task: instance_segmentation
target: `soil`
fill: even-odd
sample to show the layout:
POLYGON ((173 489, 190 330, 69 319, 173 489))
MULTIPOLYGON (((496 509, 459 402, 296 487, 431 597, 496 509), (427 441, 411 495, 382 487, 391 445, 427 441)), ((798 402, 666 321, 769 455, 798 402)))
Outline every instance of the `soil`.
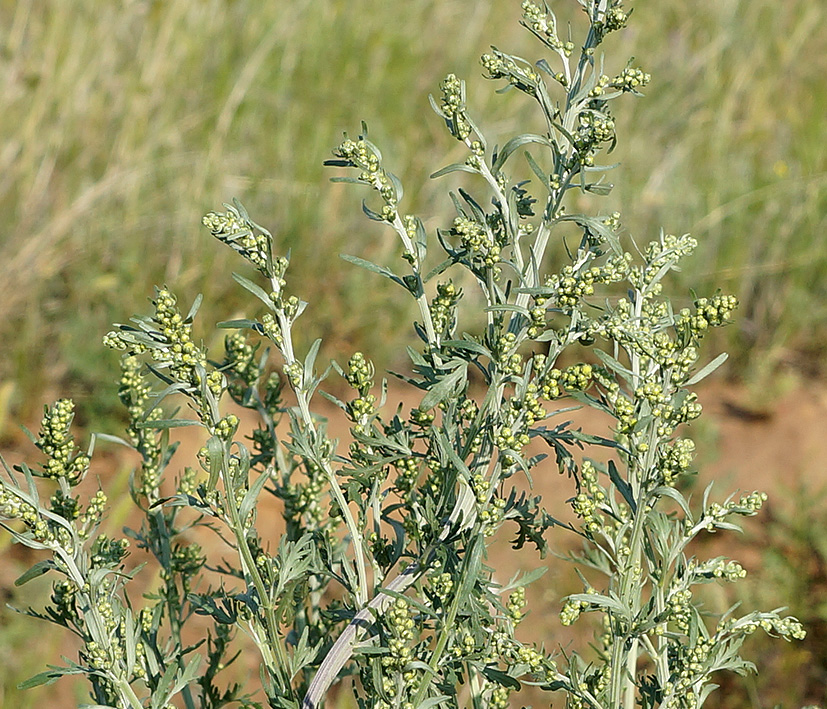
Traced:
MULTIPOLYGON (((771 509, 794 515, 793 503, 802 498, 795 493, 803 488, 813 494, 827 484, 827 387, 817 386, 797 389, 775 400, 771 408, 759 411, 749 406, 750 397, 742 387, 713 381, 700 389, 700 400, 706 412, 691 432, 699 451, 696 463, 699 469, 695 490, 697 495, 714 479, 718 499, 734 491, 764 490, 769 493, 771 509)), ((529 608, 533 616, 524 629, 527 640, 546 641, 546 645, 566 645, 573 637, 563 633, 557 621, 561 595, 576 590, 570 568, 552 557, 541 563, 534 554, 515 554, 505 540, 493 546, 487 563, 497 570, 498 579, 507 581, 519 562, 535 566, 546 561, 552 569, 530 589, 529 608)), ((0 539, 0 593, 12 606, 26 606, 29 586, 15 589, 13 580, 40 557, 18 546, 8 546, 0 539)), ((124 497, 126 473, 137 462, 134 452, 115 450, 116 446, 108 446, 92 465, 96 480, 89 481, 94 490, 98 479, 105 490, 120 486, 119 496, 124 497)), ((549 508, 560 509, 573 492, 572 482, 557 473, 553 461, 547 474, 540 468, 534 476, 534 491, 544 496, 549 508)), ((749 571, 761 566, 761 516, 756 524, 747 525, 748 537, 719 540, 728 546, 723 553, 738 557, 749 571)), ((44 705, 57 708, 75 706, 83 698, 66 691, 71 680, 63 680, 57 684, 28 691, 19 707, 44 705)), ((182 442, 170 469, 192 462, 201 440, 195 427, 179 430, 182 442)), ((277 539, 282 525, 279 510, 269 502, 257 514, 265 537, 277 539)), ((53 641, 47 658, 45 648, 35 643, 31 654, 41 662, 59 663, 58 654, 74 655, 70 640, 56 647, 53 641)), ((566 415, 589 432, 607 423, 592 411, 579 411, 566 415)), ((0 661, 31 669, 30 675, 40 670, 37 659, 8 656, 8 649, 0 648, 0 661)), ((345 438, 346 430, 332 404, 323 413, 330 415, 331 435, 345 438)), ((12 464, 20 458, 22 447, 13 446, 3 454, 12 464)), ((252 666, 239 670, 257 684, 257 669, 252 666)), ((51 634, 54 630, 41 625, 40 630, 51 634)), ((115 504, 129 504, 125 499, 114 499, 115 504)), ((32 459, 31 447, 27 444, 27 458, 32 459)), ((140 555, 133 553, 132 562, 140 561, 140 555)), ((390 397, 389 402, 395 404, 401 397, 390 397)), ((2 633, 0 642, 12 642, 2 633)), ((811 521, 823 525, 823 519, 811 521)), ((31 620, 32 629, 39 621, 31 620)))

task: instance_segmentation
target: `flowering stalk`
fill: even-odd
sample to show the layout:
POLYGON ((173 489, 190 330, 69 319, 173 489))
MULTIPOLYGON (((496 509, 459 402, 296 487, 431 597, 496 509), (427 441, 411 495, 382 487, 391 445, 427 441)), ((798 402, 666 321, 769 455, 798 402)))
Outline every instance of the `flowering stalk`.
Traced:
POLYGON ((90 453, 77 452, 69 431, 72 404, 63 400, 47 411, 37 445, 49 460, 38 471, 23 465, 0 483, 0 514, 19 541, 51 554, 20 580, 51 571, 60 576, 44 618, 74 630, 84 642, 78 662, 42 674, 32 684, 72 673, 86 673, 97 705, 165 708, 179 692, 186 707, 257 706, 237 684, 224 689, 215 676, 231 661, 234 630, 251 637, 264 664, 261 689, 272 707, 317 709, 340 679, 351 674, 360 706, 381 709, 471 705, 504 709, 524 685, 562 694, 568 709, 699 709, 712 690, 712 673, 751 667, 737 653, 745 637, 759 628, 789 640, 804 637, 802 625, 778 610, 712 618, 702 612, 696 587, 704 583, 740 580, 745 572, 736 560, 693 557, 694 540, 705 533, 737 529, 733 518, 757 514, 766 497, 758 491, 716 502, 708 487, 698 509, 679 488, 692 469, 691 423, 703 412, 692 387, 723 362, 724 355, 704 364, 699 349, 708 329, 726 325, 738 304, 734 297, 717 293, 677 308, 666 294, 667 277, 696 246, 692 237, 663 234, 638 251, 624 248, 620 214, 569 213, 571 190, 598 197, 611 191, 596 160, 618 141, 612 109, 617 98, 639 94, 651 77, 629 63, 618 75, 604 75, 597 49, 630 19, 620 0, 578 0, 587 23, 580 42, 560 34, 561 23, 549 7, 523 2, 522 23, 551 55, 533 64, 495 49, 481 57, 486 76, 537 102, 545 132, 516 135, 494 148, 470 116, 464 81, 449 73, 431 104, 469 156, 433 174, 469 173, 482 192, 462 184, 451 196, 456 216, 429 237, 420 219, 400 211, 404 190, 366 134, 342 142, 327 165, 359 171, 336 179, 369 187, 380 204, 362 207, 368 217, 389 227, 402 243, 401 271, 348 255, 345 259, 399 285, 418 305, 420 349, 409 348, 411 371, 395 375, 422 396, 411 410, 386 411, 387 387, 364 352, 317 373, 318 339, 301 359, 294 350, 294 325, 308 304, 286 291, 289 260, 237 202, 203 218, 210 233, 245 259, 265 285, 237 273, 233 279, 260 302, 258 314, 226 322, 225 353, 214 361, 191 334, 198 303, 184 316, 171 290, 157 289, 153 316, 139 316, 105 336, 106 345, 125 352, 119 396, 129 412, 128 442, 143 460, 130 491, 146 522, 128 535, 155 558, 160 584, 141 609, 127 593, 126 542, 95 534, 106 502, 101 492, 84 507, 70 492, 88 470, 90 453), (522 573, 502 585, 484 561, 491 539, 507 532, 516 551, 531 543, 545 557, 550 529, 557 528, 580 539, 583 590, 562 600, 561 621, 568 626, 587 613, 601 618, 595 651, 560 653, 520 641, 528 585, 543 571, 522 573), (533 441, 547 446, 559 471, 572 478, 575 524, 563 524, 534 496, 516 489, 516 475, 548 474, 550 456, 528 446, 533 441), (333 370, 352 391, 344 401, 326 392, 350 425, 350 444, 339 450, 314 411, 314 394, 333 370), (196 463, 170 478, 170 430, 196 424, 207 433, 196 463), (575 404, 592 406, 613 418, 612 431, 583 432, 552 420, 575 404), (287 532, 276 542, 261 535, 257 518, 259 498, 265 492, 280 501, 287 532), (209 553, 184 534, 203 525, 220 533, 236 559, 206 565, 209 553), (213 619, 203 657, 183 641, 185 625, 196 613, 213 619), (240 417, 224 411, 228 400, 259 415, 259 425, 247 438, 239 436, 240 417), (484 302, 484 325, 463 290, 456 284, 469 273, 484 302), (35 475, 57 484, 48 507, 40 501, 35 475), (566 258, 547 264, 548 246, 557 238, 566 240, 566 258), (219 588, 197 586, 206 568, 223 576, 219 588), (173 400, 185 401, 195 418, 167 410, 173 400))

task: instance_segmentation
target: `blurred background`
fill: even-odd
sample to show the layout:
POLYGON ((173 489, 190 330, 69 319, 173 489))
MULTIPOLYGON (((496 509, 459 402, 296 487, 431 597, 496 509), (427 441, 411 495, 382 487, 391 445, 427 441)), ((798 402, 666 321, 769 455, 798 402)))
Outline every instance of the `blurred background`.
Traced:
MULTIPOLYGON (((148 310, 154 285, 167 284, 185 307, 202 292, 201 333, 213 347, 211 323, 243 314, 249 301, 227 274, 244 266, 200 225, 201 215, 236 196, 293 256, 288 286, 310 303, 301 331, 324 338, 324 354, 344 359, 356 348, 370 352, 379 369, 398 367, 408 333, 407 304, 366 274, 335 257, 344 252, 385 263, 397 257, 394 239, 360 213, 360 190, 327 181, 335 173, 321 165, 346 132, 357 135, 362 119, 405 188, 404 211, 420 215, 431 233, 452 219, 448 180, 428 180, 429 173, 465 156, 427 103, 449 71, 466 79, 471 113, 492 144, 536 126, 535 108, 516 91, 499 96, 481 74, 477 58, 491 45, 531 60, 541 57, 540 45, 518 25, 519 0, 271 0, 120 0, 0 0, 0 215, 0 442, 5 450, 22 446, 18 422, 36 427, 44 402, 65 394, 77 400, 79 424, 95 430, 116 430, 118 358, 100 344, 111 323, 148 310)), ((719 431, 729 416, 790 452, 790 437, 803 426, 824 427, 827 393, 821 396, 827 340, 827 3, 808 0, 638 0, 629 29, 606 40, 607 73, 620 71, 630 56, 654 77, 643 99, 624 98, 615 104, 619 143, 613 155, 615 191, 590 207, 605 213, 621 207, 625 229, 641 244, 665 231, 694 234, 700 248, 673 279, 674 293, 735 292, 742 304, 736 324, 722 330, 716 346, 732 353, 708 425, 709 460, 739 456, 719 431), (770 427, 787 410, 791 435, 770 427)), ((793 476, 781 468, 774 477, 792 504, 759 526, 763 575, 747 592, 759 600, 768 585, 801 605, 792 610, 815 625, 808 645, 787 650, 754 642, 770 669, 758 680, 730 681, 717 706, 760 707, 824 700, 813 687, 826 687, 827 535, 818 487, 826 479, 823 460, 810 451, 793 476), (815 678, 792 686, 790 671, 815 678)), ((44 652, 24 653, 33 622, 3 610, 0 619, 0 705, 25 707, 47 694, 15 691, 15 684, 42 668, 44 652)), ((19 593, 8 586, 18 562, 4 537, 0 546, 12 569, 0 578, 6 600, 19 593)), ((563 21, 581 22, 575 0, 552 2, 563 21)))

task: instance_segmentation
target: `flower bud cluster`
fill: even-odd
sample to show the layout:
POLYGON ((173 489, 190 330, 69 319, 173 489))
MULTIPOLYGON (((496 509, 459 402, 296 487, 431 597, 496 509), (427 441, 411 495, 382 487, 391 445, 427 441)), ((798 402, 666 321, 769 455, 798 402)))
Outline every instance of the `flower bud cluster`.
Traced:
MULTIPOLYGON (((455 640, 452 649, 452 655, 456 658, 466 657, 476 652, 477 648, 474 637, 470 634, 466 632, 461 639, 455 640)), ((494 641, 496 642, 498 633, 494 633, 494 641)))
POLYGON ((486 73, 487 78, 492 79, 506 78, 512 86, 530 95, 534 95, 540 80, 539 76, 530 65, 518 63, 516 59, 497 50, 492 50, 492 53, 484 54, 481 58, 481 63, 486 73))
POLYGON ((689 631, 691 617, 693 612, 692 599, 692 593, 690 589, 686 588, 682 588, 671 593, 667 601, 669 609, 669 619, 674 625, 678 631, 685 633, 689 631))
POLYGON ((105 512, 108 499, 106 495, 102 490, 98 490, 88 501, 86 508, 78 518, 77 531, 79 538, 82 540, 88 539, 94 530, 99 526, 105 512))
POLYGON ((277 321, 275 316, 272 313, 268 312, 262 315, 261 324, 263 333, 281 349, 284 345, 284 339, 279 322, 277 321))
POLYGON ((471 132, 471 126, 465 114, 466 110, 465 101, 465 84, 453 74, 448 74, 440 84, 441 96, 441 111, 448 124, 449 130, 454 137, 464 142, 468 139, 471 132))
MULTIPOLYGON (((382 657, 382 667, 390 674, 403 673, 403 679, 407 682, 413 681, 415 675, 413 671, 405 669, 414 658, 410 645, 414 637, 415 623, 411 615, 407 601, 403 598, 397 597, 390 606, 384 617, 384 621, 390 636, 387 645, 390 652, 382 657)), ((397 682, 389 681, 385 687, 389 694, 394 695, 397 690, 397 682)))
POLYGON ((375 373, 373 364, 365 358, 364 354, 360 352, 356 352, 348 361, 348 372, 345 376, 346 380, 351 387, 363 395, 367 393, 373 386, 373 380, 375 373))
POLYGON ((50 511, 55 514, 69 521, 74 521, 81 513, 81 508, 78 497, 74 497, 65 493, 62 489, 57 489, 50 499, 50 511))
MULTIPOLYGON (((680 237, 662 233, 659 240, 649 242, 645 251, 645 265, 630 271, 629 276, 629 282, 648 297, 659 294, 662 288, 660 281, 665 270, 673 267, 677 262, 691 254, 697 246, 697 241, 686 233, 680 237)), ((652 316, 653 320, 664 311, 653 311, 652 316)))
POLYGON ((90 667, 107 674, 122 657, 122 653, 115 652, 116 645, 109 649, 102 647, 97 641, 89 640, 81 653, 84 656, 90 667))
POLYGON ((495 445, 502 450, 510 450, 519 452, 523 448, 528 445, 530 439, 528 433, 524 430, 514 430, 511 426, 503 425, 497 432, 495 436, 495 445))
POLYGON ((638 422, 637 410, 634 403, 615 381, 607 389, 607 399, 611 407, 613 415, 618 422, 617 430, 619 434, 627 435, 632 433, 638 422))
POLYGON ((242 332, 235 332, 226 336, 224 344, 225 350, 224 361, 221 368, 231 380, 228 385, 228 391, 235 400, 240 401, 248 387, 254 386, 261 374, 259 365, 255 358, 256 348, 242 332))
POLYGON ((499 369, 503 377, 516 376, 522 372, 523 368, 523 356, 514 350, 517 344, 517 336, 512 332, 507 332, 496 338, 492 347, 492 359, 499 365, 499 369))
POLYGON ((614 141, 615 137, 615 123, 610 113, 606 108, 601 111, 592 110, 584 111, 579 115, 577 132, 575 136, 575 148, 581 153, 586 154, 596 149, 601 143, 614 141))
MULTIPOLYGON (((149 350, 152 357, 160 366, 169 368, 174 379, 189 386, 189 394, 199 397, 202 384, 198 370, 206 370, 207 364, 206 353, 191 340, 192 325, 183 318, 177 307, 177 301, 174 295, 166 289, 157 289, 154 301, 155 311, 153 322, 155 329, 147 332, 154 342, 151 346, 128 337, 130 333, 109 332, 104 339, 107 346, 127 350, 133 354, 140 354, 149 350)), ((223 387, 223 377, 219 371, 212 371, 205 383, 215 396, 220 395, 223 387)))
POLYGON ((637 93, 639 89, 645 87, 651 79, 651 75, 638 68, 628 67, 611 81, 611 86, 625 92, 630 92, 637 93))
POLYGON ((570 56, 574 49, 574 44, 570 41, 563 42, 558 37, 556 18, 552 13, 544 12, 534 3, 527 0, 521 4, 523 15, 521 23, 543 42, 549 48, 562 54, 566 57, 570 56))
POLYGON ((709 327, 719 327, 729 322, 732 313, 738 305, 737 298, 731 295, 718 294, 710 298, 699 298, 694 303, 696 311, 689 319, 689 327, 699 335, 709 327))
POLYGON ((547 278, 544 285, 554 290, 553 300, 557 306, 567 311, 575 307, 583 298, 593 295, 597 284, 606 284, 619 282, 626 278, 630 270, 631 254, 625 253, 618 256, 608 258, 603 265, 577 269, 570 265, 564 267, 560 273, 547 278))
POLYGON ((91 568, 110 568, 118 566, 126 555, 129 544, 128 540, 124 539, 111 539, 105 535, 100 535, 95 540, 92 545, 90 552, 90 558, 91 568))
POLYGON ((192 467, 186 466, 181 473, 177 485, 177 492, 182 495, 191 496, 195 494, 197 486, 196 484, 197 476, 196 470, 192 467))
POLYGON ((759 512, 767 498, 766 493, 760 492, 754 492, 743 496, 737 501, 732 500, 728 501, 723 504, 715 502, 711 503, 704 512, 704 517, 702 521, 708 531, 713 531, 717 522, 723 521, 729 516, 735 514, 746 516, 753 516, 759 512))
POLYGON ((162 451, 158 432, 150 428, 137 425, 141 422, 157 420, 163 418, 163 409, 157 406, 147 413, 152 390, 142 374, 143 365, 137 356, 126 354, 121 357, 121 374, 118 393, 121 403, 126 407, 129 417, 127 432, 133 445, 142 456, 140 481, 138 490, 142 496, 149 500, 157 499, 161 477, 162 451))
POLYGON ((524 427, 531 427, 537 422, 547 418, 548 413, 542 405, 540 399, 540 389, 534 381, 526 385, 525 391, 522 397, 512 397, 509 401, 509 406, 513 420, 518 420, 521 416, 524 427))
POLYGON ((529 315, 531 322, 527 330, 528 337, 533 339, 538 337, 544 333, 546 328, 546 317, 547 311, 545 306, 547 301, 545 297, 536 296, 534 299, 534 306, 529 311, 529 315))
POLYGON ((67 621, 76 621, 79 617, 76 604, 77 588, 75 584, 68 579, 61 579, 54 582, 52 586, 51 602, 55 612, 58 617, 67 621))
POLYGON ((391 208, 389 213, 382 215, 391 219, 396 215, 396 207, 399 197, 390 177, 381 166, 381 155, 377 149, 362 136, 357 141, 347 139, 334 151, 334 155, 341 159, 341 166, 354 167, 361 170, 358 178, 359 182, 368 185, 378 192, 387 206, 391 208))
POLYGON ((507 687, 500 685, 496 685, 491 691, 488 701, 486 705, 489 709, 507 709, 509 705, 509 697, 511 690, 507 687))
POLYGON ((603 28, 606 33, 622 29, 627 26, 628 18, 628 14, 619 5, 607 9, 603 24, 603 28))
POLYGON ((302 365, 299 361, 293 361, 292 363, 284 365, 283 372, 286 379, 294 389, 301 390, 303 385, 304 375, 304 369, 302 365))
POLYGON ((413 408, 410 413, 410 419, 412 424, 422 428, 426 428, 432 425, 435 419, 435 415, 432 411, 419 409, 420 408, 413 408))
POLYGON ((230 247, 249 261, 264 274, 269 276, 268 265, 271 259, 271 237, 245 217, 236 209, 228 205, 228 212, 224 213, 210 212, 203 217, 202 222, 210 231, 213 236, 230 247))
POLYGON ((282 490, 285 502, 284 518, 290 520, 299 520, 304 517, 312 528, 318 527, 324 519, 326 512, 320 503, 325 488, 324 479, 321 469, 314 463, 306 461, 305 466, 307 481, 303 483, 288 483, 282 490))
POLYGON ((523 610, 527 604, 525 588, 521 586, 516 588, 509 596, 506 608, 510 620, 515 624, 520 623, 524 617, 523 610))
POLYGON ((736 631, 746 634, 751 634, 760 629, 768 634, 778 636, 788 640, 800 640, 805 638, 807 634, 802 624, 795 617, 780 617, 774 613, 764 613, 756 612, 739 619, 729 619, 721 624, 718 634, 729 633, 736 631))
POLYGON ((348 372, 345 377, 349 385, 357 391, 359 395, 347 404, 347 413, 351 421, 357 424, 356 431, 362 431, 367 420, 375 411, 375 396, 369 393, 373 385, 373 379, 375 372, 373 365, 361 352, 357 352, 350 359, 348 363, 348 372))
POLYGON ((64 478, 72 485, 77 484, 84 476, 88 470, 90 462, 89 457, 76 451, 73 438, 69 430, 74 416, 74 403, 69 399, 60 399, 50 408, 45 408, 39 437, 36 445, 49 459, 43 468, 42 476, 55 480, 64 478))
POLYGON ((484 536, 489 537, 493 535, 497 530, 504 517, 505 509, 507 505, 507 501, 503 498, 494 496, 491 500, 490 504, 479 512, 479 517, 482 524, 483 532, 484 536))
MULTIPOLYGON (((476 473, 471 478, 469 482, 479 508, 479 517, 483 525, 483 532, 485 536, 491 536, 497 529, 504 516, 507 503, 505 499, 492 494, 489 483, 481 473, 476 473)), ((501 462, 504 467, 513 464, 513 460, 510 456, 504 455, 501 462)))
POLYGON ((456 287, 450 282, 437 284, 437 294, 431 302, 429 307, 434 329, 437 334, 450 336, 456 326, 456 308, 462 296, 462 290, 456 287))
POLYGON ((419 476, 419 464, 416 458, 409 456, 399 459, 394 463, 397 473, 394 485, 395 491, 406 494, 410 493, 413 489, 419 476))
POLYGON ((430 589, 433 594, 440 602, 443 607, 447 606, 448 601, 452 596, 454 589, 454 583, 451 573, 443 571, 430 576, 430 589))
POLYGON ((606 495, 605 491, 598 481, 598 472, 591 461, 585 459, 580 469, 580 490, 571 503, 573 510, 583 521, 583 530, 588 536, 592 536, 602 529, 604 522, 599 510, 606 500, 606 495))
POLYGON ((528 671, 534 675, 539 677, 544 681, 550 681, 554 679, 556 674, 556 663, 534 647, 526 646, 521 646, 516 653, 515 663, 528 666, 528 671))
POLYGON ((695 576, 705 578, 717 578, 732 582, 739 580, 746 577, 747 573, 740 563, 734 560, 729 560, 722 558, 717 558, 705 562, 701 564, 690 565, 690 570, 695 576))
POLYGON ((458 216, 454 220, 450 235, 459 237, 462 247, 470 253, 472 260, 481 261, 483 266, 489 268, 493 267, 499 262, 501 249, 487 225, 482 224, 477 221, 463 216, 458 216))
MULTIPOLYGON (((585 391, 593 382, 600 372, 587 362, 570 366, 563 370, 553 368, 539 375, 540 394, 547 400, 553 400, 564 396, 566 392, 585 391)), ((545 363, 545 355, 535 355, 534 359, 535 365, 540 372, 545 363)))
POLYGON ((670 663, 675 669, 668 682, 664 685, 665 695, 674 697, 663 704, 672 708, 697 706, 694 688, 696 684, 706 676, 709 657, 714 645, 714 640, 701 635, 697 637, 692 645, 671 643, 669 647, 670 653, 670 663))
MULTIPOLYGON (((565 602, 560 613, 561 623, 565 626, 572 625, 580 616, 584 612, 588 611, 592 605, 587 602, 569 597, 565 602)), ((597 594, 596 589, 589 587, 586 591, 587 594, 597 594)))
POLYGON ((35 540, 44 544, 59 544, 58 540, 46 520, 41 517, 37 509, 32 505, 24 500, 11 489, 2 484, 0 488, 0 518, 9 520, 18 519, 27 526, 35 540))
POLYGON ((690 466, 694 457, 695 446, 694 441, 688 438, 679 438, 670 444, 664 444, 660 451, 657 467, 663 477, 663 482, 667 485, 674 485, 679 475, 686 473, 690 466))

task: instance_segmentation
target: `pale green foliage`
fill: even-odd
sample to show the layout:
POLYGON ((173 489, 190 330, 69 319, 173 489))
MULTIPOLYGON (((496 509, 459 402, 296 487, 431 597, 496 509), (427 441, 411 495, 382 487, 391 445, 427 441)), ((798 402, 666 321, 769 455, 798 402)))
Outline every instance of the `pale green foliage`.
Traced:
POLYGON ((495 49, 481 59, 487 76, 537 101, 544 132, 518 135, 492 147, 467 110, 464 82, 449 74, 432 104, 468 157, 434 174, 467 173, 483 185, 479 197, 463 186, 451 195, 458 216, 430 239, 420 217, 402 212, 403 188, 365 132, 341 143, 328 165, 356 169, 356 175, 336 178, 369 187, 377 202, 363 211, 395 233, 402 245, 398 268, 346 258, 401 287, 418 305, 420 349, 410 350, 411 372, 397 376, 423 393, 419 405, 408 412, 384 410, 386 387, 362 352, 335 368, 354 392, 346 402, 329 395, 352 425, 348 451, 338 450, 313 410, 314 397, 328 373, 316 368, 319 341, 298 353, 293 334, 307 303, 288 292, 288 258, 238 203, 204 218, 205 227, 255 267, 264 285, 234 273, 235 281, 259 300, 260 315, 219 324, 229 330, 223 361, 213 361, 191 335, 198 302, 184 315, 170 290, 156 290, 153 312, 107 334, 106 345, 124 351, 120 397, 130 413, 129 442, 144 460, 131 491, 145 518, 141 530, 128 533, 161 566, 160 587, 139 610, 122 569, 127 543, 94 534, 106 501, 96 496, 83 511, 70 492, 89 467, 88 455, 77 452, 70 436, 71 406, 64 400, 48 411, 38 444, 49 459, 41 472, 20 465, 25 485, 9 469, 0 504, 19 542, 53 553, 23 578, 51 571, 60 576, 46 618, 75 630, 84 642, 77 664, 51 669, 34 682, 69 673, 87 674, 98 705, 163 708, 177 694, 188 707, 252 702, 237 685, 220 691, 214 681, 239 629, 252 638, 261 655, 263 692, 271 706, 315 708, 343 675, 355 675, 360 707, 458 707, 458 685, 466 685, 474 706, 507 707, 510 693, 527 683, 563 695, 568 707, 693 709, 704 704, 713 671, 748 669, 737 651, 744 638, 759 628, 787 639, 804 637, 800 623, 775 611, 707 618, 693 595, 698 584, 744 577, 735 560, 696 560, 689 546, 700 533, 736 529, 733 518, 757 514, 766 496, 756 492, 716 503, 709 488, 694 507, 674 485, 691 470, 694 443, 680 429, 702 413, 691 387, 724 360, 700 364, 699 344, 710 328, 725 325, 737 303, 732 296, 713 294, 677 311, 664 293, 664 279, 697 246, 691 237, 662 234, 642 250, 623 246, 619 215, 568 213, 569 192, 601 196, 611 191, 598 157, 617 141, 611 103, 646 86, 650 75, 630 65, 616 76, 603 75, 596 48, 630 18, 618 0, 579 0, 588 20, 584 37, 565 38, 551 9, 523 3, 523 22, 552 55, 533 64, 495 49), (500 586, 483 560, 490 538, 516 530, 515 549, 531 542, 545 556, 550 529, 581 537, 584 590, 561 600, 561 620, 568 626, 587 613, 603 616, 595 656, 526 645, 517 637, 534 571, 500 586), (515 491, 514 478, 550 462, 527 449, 533 438, 548 445, 576 488, 571 503, 579 525, 563 525, 537 499, 515 491), (169 431, 181 425, 199 425, 207 437, 196 464, 171 481, 169 431), (545 423, 573 401, 598 408, 614 419, 613 438, 545 423), (182 533, 209 524, 225 538, 220 588, 195 586, 206 566, 205 552, 182 533), (272 549, 257 527, 258 500, 265 491, 281 501, 288 531, 272 549), (185 645, 181 630, 196 612, 215 622, 205 649, 185 645), (238 434, 239 417, 221 407, 225 394, 260 417, 250 440, 238 434), (469 333, 477 308, 453 279, 468 272, 485 302, 481 329, 469 333), (41 504, 33 476, 56 479, 59 489, 48 506, 41 504), (184 397, 195 418, 159 413, 170 395, 184 397), (567 240, 567 261, 549 264, 546 253, 551 239, 567 240), (574 351, 588 361, 560 366, 561 355, 574 351), (282 417, 290 423, 287 437, 276 435, 282 417), (479 391, 469 382, 472 369, 483 382, 479 391))

